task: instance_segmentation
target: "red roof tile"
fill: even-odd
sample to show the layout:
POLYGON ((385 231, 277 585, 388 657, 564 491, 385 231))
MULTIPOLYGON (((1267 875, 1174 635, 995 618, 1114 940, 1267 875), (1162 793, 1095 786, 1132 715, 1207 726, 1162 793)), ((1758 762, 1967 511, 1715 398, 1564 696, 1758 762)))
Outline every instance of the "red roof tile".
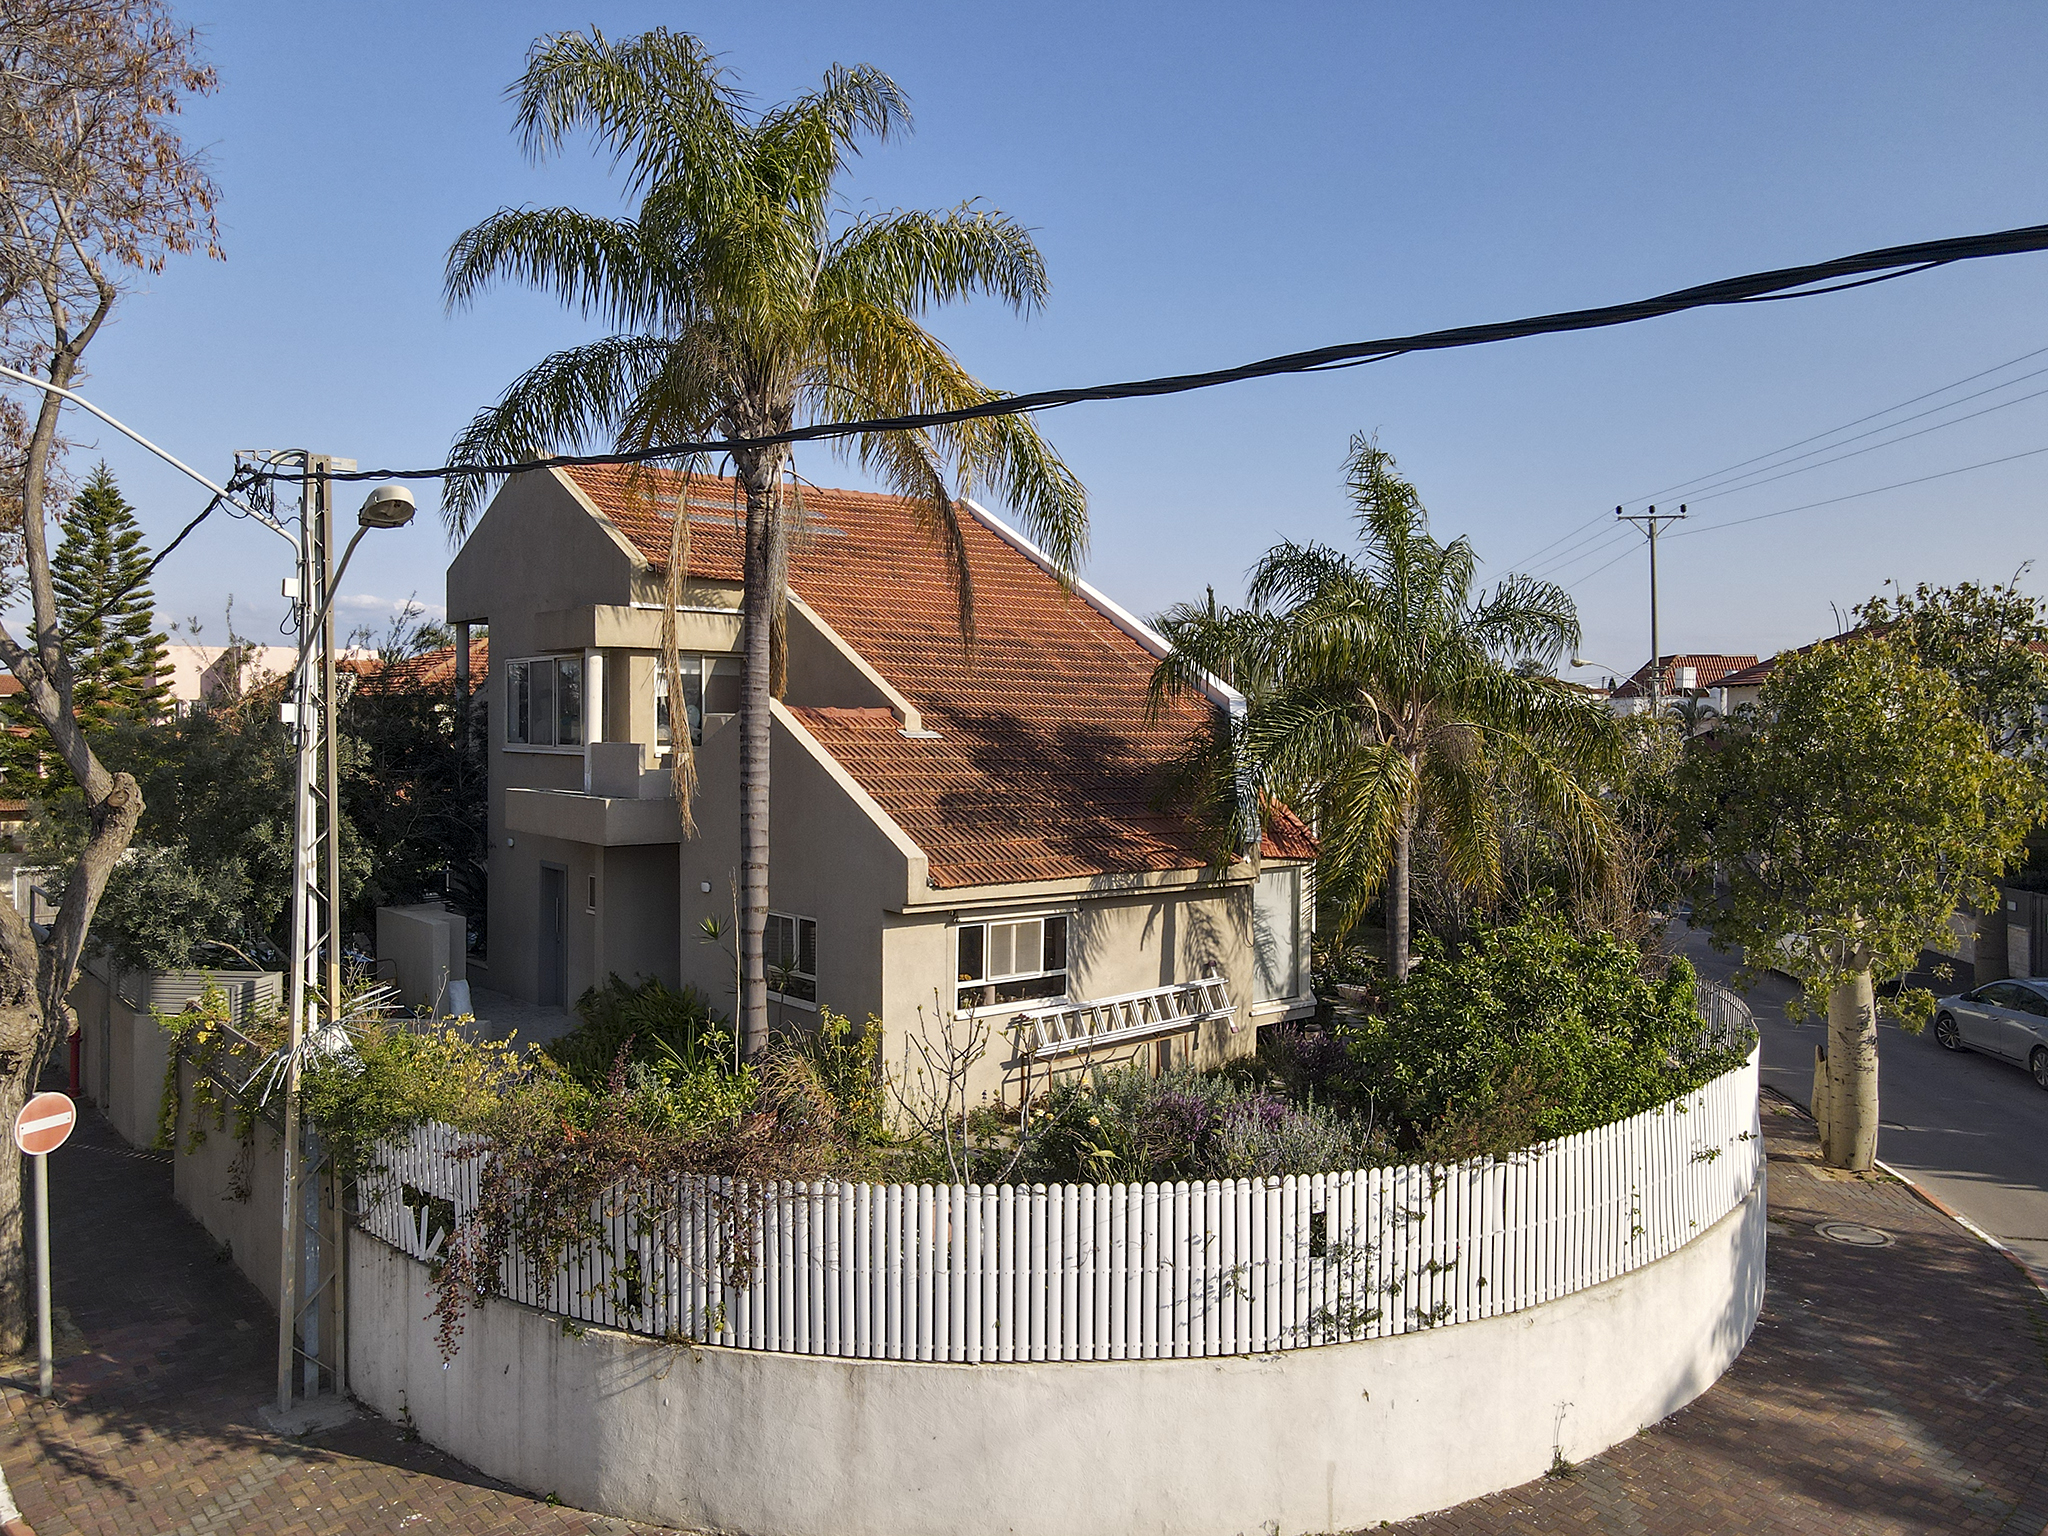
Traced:
MULTIPOLYGON (((973 585, 976 635, 971 649, 961 639, 954 580, 915 503, 892 495, 808 488, 804 493, 808 527, 791 554, 791 586, 847 643, 920 710, 935 739, 907 739, 888 710, 796 708, 796 717, 927 854, 933 885, 944 888, 1201 867, 1208 861, 1193 825, 1151 805, 1161 768, 1205 717, 1205 701, 1179 699, 1155 722, 1145 716, 1153 654, 1077 593, 1069 593, 1026 555, 970 515, 960 518, 973 585)), ((623 470, 580 468, 566 472, 652 564, 665 570, 678 476, 656 472, 632 496, 623 470)), ((742 546, 734 531, 731 481, 698 476, 691 488, 689 575, 738 581, 742 546)), ((1312 858, 1314 843, 1295 817, 1280 809, 1264 844, 1268 858, 1312 858)))
MULTIPOLYGON (((353 672, 362 677, 377 676, 394 683, 403 682, 422 687, 452 685, 455 678, 456 648, 452 644, 386 666, 375 658, 348 658, 338 663, 338 669, 353 672)), ((482 688, 488 673, 489 642, 486 636, 470 642, 470 685, 473 691, 482 688)))

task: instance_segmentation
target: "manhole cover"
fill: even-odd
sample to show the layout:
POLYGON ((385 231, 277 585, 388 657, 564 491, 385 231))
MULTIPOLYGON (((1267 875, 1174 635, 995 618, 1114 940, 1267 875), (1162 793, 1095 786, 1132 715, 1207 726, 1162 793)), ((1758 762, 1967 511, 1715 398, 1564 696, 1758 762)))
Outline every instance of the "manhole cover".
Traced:
POLYGON ((1879 1229, 1863 1224, 1844 1221, 1826 1221, 1816 1224, 1815 1230, 1824 1237, 1842 1244, 1865 1247, 1882 1247, 1892 1245, 1894 1240, 1891 1235, 1879 1229))

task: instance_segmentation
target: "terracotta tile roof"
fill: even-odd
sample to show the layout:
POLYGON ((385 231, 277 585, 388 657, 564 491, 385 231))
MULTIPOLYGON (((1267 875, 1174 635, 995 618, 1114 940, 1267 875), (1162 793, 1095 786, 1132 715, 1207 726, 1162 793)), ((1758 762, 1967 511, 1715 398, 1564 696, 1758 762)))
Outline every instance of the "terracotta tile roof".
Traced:
MULTIPOLYGON (((928 855, 933 885, 943 888, 1202 867, 1207 860, 1193 826, 1150 805, 1160 769, 1204 717, 1205 702, 1183 699, 1148 724, 1145 698, 1155 658, 1131 636, 975 518, 961 517, 974 591, 976 638, 971 651, 961 640, 953 579, 911 501, 875 493, 806 489, 809 530, 791 556, 792 588, 919 711, 936 739, 907 739, 889 710, 799 708, 795 716, 928 855)), ((628 500, 623 471, 578 469, 566 472, 656 568, 665 568, 678 476, 660 475, 650 483, 670 500, 666 513, 628 500)), ((690 575, 738 581, 741 549, 732 526, 732 481, 698 477, 690 495, 690 575)), ((1313 858, 1314 843, 1296 818, 1276 811, 1264 850, 1269 858, 1313 858)))
POLYGON ((1725 687, 1741 687, 1758 686, 1767 681, 1779 660, 1788 655, 1804 655, 1820 647, 1845 639, 1883 632, 1865 624, 1836 636, 1825 637, 1793 650, 1782 651, 1760 661, 1756 661, 1741 671, 1724 678, 1721 685, 1725 687))
MULTIPOLYGON (((1756 665, 1758 658, 1754 655, 1726 655, 1715 653, 1677 653, 1662 657, 1664 691, 1669 692, 1675 685, 1670 680, 1677 669, 1687 667, 1696 669, 1698 687, 1726 686, 1733 675, 1756 665)), ((1623 699, 1645 696, 1650 690, 1652 667, 1647 662, 1613 691, 1612 698, 1623 699)))
MULTIPOLYGON (((339 669, 353 672, 362 677, 382 676, 395 683, 402 682, 422 687, 452 685, 455 678, 456 647, 451 645, 432 650, 386 667, 375 658, 349 658, 338 663, 339 669)), ((470 683, 473 691, 482 688, 488 673, 489 641, 485 636, 470 642, 470 683)))

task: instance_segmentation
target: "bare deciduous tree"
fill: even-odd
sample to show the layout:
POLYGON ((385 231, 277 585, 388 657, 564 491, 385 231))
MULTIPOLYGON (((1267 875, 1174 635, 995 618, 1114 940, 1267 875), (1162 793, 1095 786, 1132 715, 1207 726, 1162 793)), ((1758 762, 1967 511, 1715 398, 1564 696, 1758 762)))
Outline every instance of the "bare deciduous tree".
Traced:
MULTIPOLYGON (((176 25, 161 0, 10 0, 0 11, 0 348, 12 366, 67 389, 80 379, 85 352, 109 319, 128 279, 160 270, 168 257, 198 248, 220 255, 212 212, 216 193, 200 159, 171 130, 183 98, 212 91, 216 78, 198 55, 194 32, 176 25)), ((95 908, 143 808, 134 778, 108 772, 95 754, 73 710, 74 671, 61 643, 47 536, 53 498, 61 493, 60 398, 42 392, 0 418, 0 517, 13 544, 8 597, 28 596, 33 626, 25 638, 0 624, 0 655, 51 737, 56 758, 81 788, 89 813, 89 834, 64 879, 64 895, 53 922, 41 932, 10 906, 0 903, 0 1114, 10 1123, 48 1058, 72 1027, 68 1003, 95 908)), ((0 1156, 0 1351, 20 1348, 28 1326, 19 1158, 0 1156)))

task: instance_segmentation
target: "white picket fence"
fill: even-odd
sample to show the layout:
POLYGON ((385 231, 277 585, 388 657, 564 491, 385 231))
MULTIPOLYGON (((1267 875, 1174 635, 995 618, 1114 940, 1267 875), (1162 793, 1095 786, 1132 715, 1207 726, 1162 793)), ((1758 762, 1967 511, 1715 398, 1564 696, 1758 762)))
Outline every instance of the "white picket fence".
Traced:
MULTIPOLYGON (((1396 1334, 1518 1311, 1582 1290, 1665 1257, 1738 1207, 1756 1188, 1763 1166, 1756 1056, 1681 1101, 1502 1160, 1231 1181, 1018 1187, 812 1183, 745 1189, 710 1179, 683 1180, 660 1201, 600 1212, 606 1239, 550 1268, 511 1254, 499 1274, 506 1296, 569 1319, 659 1337, 786 1353, 929 1361, 1115 1360, 1259 1353, 1396 1334)), ((428 1124, 384 1148, 384 1172, 367 1184, 363 1228, 418 1260, 436 1258, 453 1221, 476 1207, 479 1167, 450 1127, 428 1124)))

